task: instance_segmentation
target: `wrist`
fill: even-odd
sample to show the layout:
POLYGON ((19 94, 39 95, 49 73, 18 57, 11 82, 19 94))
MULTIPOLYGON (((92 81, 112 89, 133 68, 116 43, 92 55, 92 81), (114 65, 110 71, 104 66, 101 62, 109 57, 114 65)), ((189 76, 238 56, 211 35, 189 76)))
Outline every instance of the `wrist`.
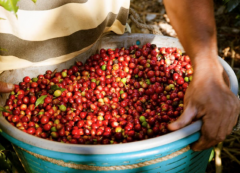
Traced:
POLYGON ((218 55, 215 53, 205 53, 203 54, 199 54, 195 56, 192 60, 192 66, 195 72, 199 73, 197 72, 201 71, 202 73, 211 71, 213 73, 222 73, 224 69, 223 68, 218 58, 218 55))
POLYGON ((221 64, 219 60, 217 55, 213 56, 214 55, 210 56, 203 56, 205 57, 199 56, 195 58, 195 63, 193 66, 194 74, 193 72, 193 77, 194 79, 203 80, 209 79, 215 81, 219 83, 220 81, 220 83, 224 81, 223 79, 224 69, 221 64))

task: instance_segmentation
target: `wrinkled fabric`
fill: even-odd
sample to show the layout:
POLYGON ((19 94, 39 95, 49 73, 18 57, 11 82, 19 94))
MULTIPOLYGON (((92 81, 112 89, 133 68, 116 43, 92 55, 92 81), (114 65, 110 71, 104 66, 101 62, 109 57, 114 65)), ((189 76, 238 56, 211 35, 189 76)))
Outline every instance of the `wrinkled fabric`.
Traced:
POLYGON ((117 34, 123 34, 124 32, 129 10, 130 0, 63 0, 39 1, 35 4, 28 0, 22 0, 18 2, 19 8, 17 14, 18 18, 12 13, 5 10, 4 8, 0 7, 0 17, 6 20, 0 20, 0 71, 16 69, 34 66, 43 66, 61 63, 71 59, 75 57, 89 48, 103 35, 111 31, 115 32, 117 34))

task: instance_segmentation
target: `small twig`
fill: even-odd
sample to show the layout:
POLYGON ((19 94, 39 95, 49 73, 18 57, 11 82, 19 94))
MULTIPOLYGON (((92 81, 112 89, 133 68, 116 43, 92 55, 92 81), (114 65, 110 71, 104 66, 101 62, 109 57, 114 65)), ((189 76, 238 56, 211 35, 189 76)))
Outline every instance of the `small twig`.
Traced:
POLYGON ((162 35, 161 31, 160 31, 158 26, 154 25, 149 25, 141 23, 139 22, 142 22, 138 14, 131 8, 130 9, 130 16, 129 16, 131 20, 138 28, 142 28, 147 29, 151 31, 152 31, 153 34, 162 35))
POLYGON ((161 15, 163 15, 159 13, 149 12, 137 12, 140 14, 146 14, 144 15, 149 14, 161 15))
POLYGON ((232 152, 234 152, 234 154, 240 154, 240 149, 231 148, 225 147, 222 148, 229 150, 227 151, 232 152))
POLYGON ((56 75, 57 69, 57 68, 52 72, 51 77, 54 77, 55 73, 56 75))
POLYGON ((238 136, 233 137, 238 141, 239 144, 240 142, 240 140, 238 136))
POLYGON ((236 162, 240 165, 240 161, 233 155, 225 148, 223 148, 223 151, 227 153, 230 157, 230 158, 236 162))
POLYGON ((232 138, 230 139, 226 139, 224 142, 224 143, 228 143, 234 141, 236 139, 232 138))
POLYGON ((240 68, 236 67, 235 67, 232 69, 236 72, 240 70, 240 68))
POLYGON ((240 132, 236 131, 235 130, 234 134, 240 136, 240 132))
POLYGON ((135 4, 131 2, 130 5, 132 7, 138 11, 141 11, 141 9, 135 5, 135 4))
POLYGON ((232 147, 239 148, 240 148, 240 144, 235 143, 232 147))
POLYGON ((234 144, 235 140, 233 141, 231 141, 229 145, 229 147, 232 147, 234 144))
POLYGON ((225 48, 223 51, 222 51, 224 55, 224 57, 227 57, 228 53, 230 49, 230 47, 225 48))
POLYGON ((144 14, 142 15, 143 21, 144 25, 146 22, 146 15, 144 14))
POLYGON ((222 173, 222 163, 221 156, 221 152, 223 145, 223 144, 224 143, 220 142, 215 149, 215 161, 216 173, 222 173))

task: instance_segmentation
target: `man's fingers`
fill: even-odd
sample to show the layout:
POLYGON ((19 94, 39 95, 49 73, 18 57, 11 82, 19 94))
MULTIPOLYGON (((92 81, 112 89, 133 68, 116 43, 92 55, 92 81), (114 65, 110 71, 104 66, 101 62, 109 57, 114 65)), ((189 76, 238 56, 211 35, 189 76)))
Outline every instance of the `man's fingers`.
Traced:
POLYGON ((0 80, 0 93, 4 93, 11 92, 13 89, 14 91, 14 85, 9 83, 1 82, 0 80))
POLYGON ((205 138, 202 136, 201 136, 198 141, 192 144, 191 145, 191 149, 194 151, 201 151, 209 148, 217 144, 218 144, 218 142, 214 140, 210 141, 206 140, 206 138, 205 138))
POLYGON ((216 145, 220 142, 218 138, 213 136, 217 136, 216 128, 217 129, 218 129, 218 125, 216 125, 217 127, 213 127, 216 129, 211 129, 214 131, 208 130, 210 129, 205 126, 206 127, 202 127, 201 132, 201 136, 198 141, 197 141, 192 144, 191 145, 191 149, 194 151, 201 151, 207 149, 216 145))
POLYGON ((211 147, 224 140, 226 136, 227 132, 227 129, 224 127, 228 127, 229 123, 229 120, 223 121, 223 119, 222 117, 227 114, 227 110, 222 112, 210 110, 211 111, 207 111, 205 116, 202 118, 203 124, 201 130, 201 136, 198 141, 194 143, 191 145, 191 149, 195 151, 200 151, 211 147), (219 119, 219 121, 216 121, 216 119, 219 119))
POLYGON ((203 124, 201 131, 201 136, 198 141, 194 142, 191 146, 191 149, 194 151, 201 151, 217 144, 219 142, 213 138, 211 137, 216 136, 215 132, 213 131, 209 131, 209 129, 203 124), (209 134, 210 133, 212 134, 209 134))
POLYGON ((236 104, 235 110, 234 108, 231 118, 230 116, 231 120, 230 124, 229 122, 228 131, 228 135, 232 133, 234 126, 239 126, 238 123, 240 122, 238 122, 240 107, 240 101, 237 97, 236 102, 239 104, 236 104))
POLYGON ((171 131, 174 131, 184 127, 192 122, 192 121, 195 117, 197 113, 197 112, 196 108, 191 106, 187 106, 186 108, 180 117, 174 122, 168 125, 168 129, 171 131))
POLYGON ((224 81, 227 85, 229 88, 230 84, 230 81, 228 75, 224 69, 223 72, 223 77, 224 81))

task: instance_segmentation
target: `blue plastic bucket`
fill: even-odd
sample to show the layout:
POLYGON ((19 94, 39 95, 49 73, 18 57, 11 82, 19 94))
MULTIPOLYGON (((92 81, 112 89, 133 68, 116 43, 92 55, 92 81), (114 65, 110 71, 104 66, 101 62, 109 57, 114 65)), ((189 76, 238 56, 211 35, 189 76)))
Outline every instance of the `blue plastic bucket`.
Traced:
MULTIPOLYGON (((194 152, 190 150, 188 144, 189 144, 195 141, 199 138, 199 132, 179 140, 162 146, 140 151, 122 153, 104 154, 88 154, 66 153, 49 150, 30 145, 21 141, 15 139, 5 133, 1 134, 15 145, 14 147, 27 172, 37 173, 48 172, 80 172, 78 171, 89 173, 94 171, 103 172, 118 172, 122 173, 145 172, 170 172, 168 173, 177 172, 183 172, 200 173, 205 172, 211 150, 210 149, 200 152, 194 152)), ((125 144, 117 144, 116 148, 126 147, 125 144)), ((138 142, 134 145, 141 145, 141 142, 138 142)), ((106 145, 106 150, 110 145, 106 145)), ((55 142, 50 145, 54 145, 55 142)), ((87 146, 90 148, 93 146, 87 146)))
MULTIPOLYGON (((156 172, 181 173, 185 172, 192 173, 204 173, 206 169, 209 157, 212 149, 205 150, 200 152, 195 152, 190 149, 189 145, 197 140, 200 136, 201 120, 197 121, 180 130, 162 136, 140 141, 121 144, 97 145, 66 144, 47 140, 36 137, 23 132, 8 123, 2 115, 0 118, 0 128, 4 131, 0 134, 11 142, 27 173, 35 173, 50 172, 54 173, 63 172, 71 173, 80 172, 87 173, 96 172, 103 172, 136 173, 147 172, 158 173, 156 172)), ((33 67, 6 72, 0 75, 0 80, 16 83, 20 81, 25 76, 35 77, 38 74, 44 73, 48 69, 53 70, 57 67, 60 70, 69 67, 74 61, 79 60, 83 61, 99 48, 113 48, 122 46, 127 47, 138 42, 142 44, 149 42, 155 44, 159 47, 163 46, 168 47, 175 47, 182 48, 178 40, 170 37, 158 36, 147 34, 126 34, 122 36, 107 36, 97 41, 93 47, 83 54, 70 61, 57 65, 53 65, 39 68, 33 67), (14 77, 9 79, 9 75, 14 77)), ((232 92, 237 95, 238 89, 238 84, 236 76, 230 66, 223 60, 219 58, 220 61, 228 75, 232 92)), ((0 105, 4 105, 7 95, 5 95, 3 100, 0 101, 0 105)))

